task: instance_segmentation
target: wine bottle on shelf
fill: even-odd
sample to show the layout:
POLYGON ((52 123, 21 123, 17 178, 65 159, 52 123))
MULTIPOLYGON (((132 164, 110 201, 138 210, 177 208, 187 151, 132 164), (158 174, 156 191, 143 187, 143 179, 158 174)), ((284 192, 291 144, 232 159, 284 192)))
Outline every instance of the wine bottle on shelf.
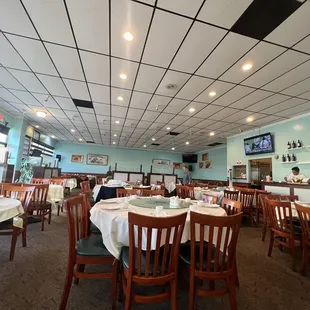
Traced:
POLYGON ((286 158, 284 154, 283 154, 282 158, 282 162, 286 162, 286 158))
POLYGON ((296 148, 296 144, 294 140, 292 143, 292 148, 296 148))
POLYGON ((297 145, 298 148, 302 147, 302 144, 300 140, 298 138, 297 145))
POLYGON ((294 163, 296 160, 296 156, 293 154, 292 153, 291 159, 294 163))
POLYGON ((289 141, 287 144, 287 149, 291 149, 291 143, 289 141))
POLYGON ((287 154, 287 161, 290 162, 291 160, 290 154, 287 154))

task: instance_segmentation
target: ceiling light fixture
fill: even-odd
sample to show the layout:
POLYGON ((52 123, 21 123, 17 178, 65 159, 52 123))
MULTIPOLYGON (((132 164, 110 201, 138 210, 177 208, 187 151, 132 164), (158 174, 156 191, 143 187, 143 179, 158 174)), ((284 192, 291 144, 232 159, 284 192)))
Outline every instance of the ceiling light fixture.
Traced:
POLYGON ((210 93, 209 91, 209 96, 212 97, 216 96, 216 92, 215 91, 211 91, 210 93))
POLYGON ((147 147, 145 144, 143 147, 147 147))
POLYGON ((114 137, 117 137, 117 134, 114 134, 114 137))
POLYGON ((152 137, 152 141, 155 141, 157 139, 153 138, 152 137))
POLYGON ((247 122, 251 122, 255 119, 251 116, 249 118, 248 116, 246 120, 247 122))
POLYGON ((123 73, 121 73, 120 76, 121 79, 123 80, 127 79, 127 75, 123 73))
POLYGON ((52 134, 51 138, 55 138, 54 134, 53 136, 52 134))
POLYGON ((208 135, 213 136, 216 134, 214 132, 209 132, 211 133, 208 135))
POLYGON ((79 141, 82 141, 84 139, 80 138, 79 137, 79 141))
POLYGON ((172 150, 175 150, 174 146, 173 148, 172 146, 172 150))
POLYGON ((118 124, 121 122, 117 120, 116 119, 115 123, 118 124))
POLYGON ((188 145, 189 145, 189 142, 187 140, 185 144, 188 145))
POLYGON ((125 32, 127 33, 124 33, 123 38, 124 36, 124 39, 128 41, 132 41, 134 38, 133 34, 129 32, 125 32))
POLYGON ((116 142, 113 142, 113 144, 116 144, 116 142))
POLYGON ((252 68, 252 64, 251 63, 247 63, 242 66, 243 71, 247 71, 251 69, 252 68))
POLYGON ((168 127, 165 129, 169 130, 172 128, 168 127))
POLYGON ((38 117, 42 117, 42 118, 46 117, 46 112, 41 111, 37 111, 36 114, 38 117))
POLYGON ((116 98, 120 101, 123 101, 124 99, 124 98, 120 96, 116 98))
POLYGON ((189 112, 194 112, 195 110, 195 108, 191 108, 190 107, 189 112))
POLYGON ((37 128, 39 128, 39 125, 34 126, 37 128))
POLYGON ((75 132, 75 129, 71 129, 71 132, 75 132))

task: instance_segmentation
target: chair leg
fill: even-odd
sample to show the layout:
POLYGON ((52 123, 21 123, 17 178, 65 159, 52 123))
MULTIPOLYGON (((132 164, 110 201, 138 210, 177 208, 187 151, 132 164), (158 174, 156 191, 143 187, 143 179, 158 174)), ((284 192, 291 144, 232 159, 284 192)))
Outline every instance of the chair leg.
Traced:
POLYGON ((267 224, 268 223, 264 222, 263 230, 262 241, 266 241, 265 240, 267 229, 267 224))
POLYGON ((235 285, 234 277, 233 276, 228 278, 228 287, 229 291, 230 309, 232 310, 237 310, 236 292, 235 285))
POLYGON ((66 277, 63 294, 62 295, 61 302, 59 308, 59 310, 65 310, 66 308, 67 303, 71 287, 72 283, 74 267, 74 263, 69 261, 68 264, 66 277))
POLYGON ((256 225, 259 226, 259 212, 260 211, 256 210, 256 225))
POLYGON ((27 225, 23 227, 22 236, 22 247, 26 247, 27 245, 27 225))
POLYGON ((48 224, 51 224, 51 219, 52 211, 50 207, 49 211, 48 224))
POLYGON ((238 288, 240 286, 238 272, 237 266, 237 262, 235 259, 235 273, 234 271, 235 283, 238 288))
POLYGON ((177 300, 177 282, 178 281, 174 280, 170 282, 171 290, 171 294, 170 298, 171 304, 171 310, 176 310, 178 309, 177 300))
POLYGON ((119 302, 123 302, 124 301, 124 297, 123 282, 124 281, 123 270, 122 266, 120 266, 119 277, 120 286, 119 291, 118 300, 119 302))
POLYGON ((131 300, 132 292, 132 282, 127 280, 126 290, 125 299, 125 305, 124 310, 131 310, 132 304, 132 298, 131 300))
POLYGON ((61 205, 57 204, 57 216, 59 216, 60 212, 60 206, 61 205))
POLYGON ((274 240, 274 233, 275 232, 271 231, 270 236, 270 242, 269 246, 268 255, 270 257, 272 253, 273 246, 274 240))
POLYGON ((304 276, 306 275, 307 263, 308 257, 307 252, 308 254, 308 248, 305 243, 303 246, 303 255, 302 260, 301 275, 304 276))
POLYGON ((194 276, 191 276, 190 274, 189 289, 189 293, 188 310, 194 310, 194 306, 195 298, 194 293, 195 295, 195 280, 194 276))
MULTIPOLYGON (((84 272, 85 266, 85 264, 77 264, 76 270, 79 272, 84 272)), ((75 278, 74 280, 74 284, 78 284, 79 282, 79 278, 75 278)))
POLYGON ((295 258, 296 248, 294 244, 294 239, 292 242, 292 245, 293 243, 291 251, 292 257, 292 270, 295 271, 296 271, 295 264, 295 258))
POLYGON ((112 310, 116 310, 116 304, 117 286, 117 276, 119 268, 119 264, 117 259, 115 259, 113 263, 112 279, 111 292, 111 296, 112 302, 111 300, 112 306, 112 310))
POLYGON ((12 261, 14 258, 15 251, 17 240, 19 229, 15 227, 14 226, 13 230, 11 243, 10 256, 9 260, 12 261))
POLYGON ((41 231, 44 231, 44 226, 45 218, 46 210, 44 209, 41 213, 41 231))

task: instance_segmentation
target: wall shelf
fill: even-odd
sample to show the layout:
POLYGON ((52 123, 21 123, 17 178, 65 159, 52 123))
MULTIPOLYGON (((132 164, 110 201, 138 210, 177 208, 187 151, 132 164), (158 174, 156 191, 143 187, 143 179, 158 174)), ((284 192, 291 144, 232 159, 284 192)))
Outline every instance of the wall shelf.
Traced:
POLYGON ((298 164, 310 164, 310 161, 306 162, 298 162, 298 164))
POLYGON ((294 163, 298 163, 298 161, 290 161, 288 162, 280 162, 283 164, 289 164, 294 163))
POLYGON ((285 150, 289 151, 293 151, 303 149, 310 148, 310 146, 301 146, 303 147, 299 147, 288 149, 285 150))

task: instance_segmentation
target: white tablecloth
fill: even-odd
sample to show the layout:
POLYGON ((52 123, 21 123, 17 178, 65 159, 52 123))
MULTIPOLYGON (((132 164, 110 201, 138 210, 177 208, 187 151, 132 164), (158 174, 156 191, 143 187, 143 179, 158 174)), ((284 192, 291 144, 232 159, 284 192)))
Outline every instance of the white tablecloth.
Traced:
POLYGON ((24 213, 24 209, 20 201, 16 199, 8 198, 1 198, 0 201, 0 222, 1 222, 14 218, 13 223, 14 226, 21 228, 23 227, 23 220, 17 216, 24 213))
POLYGON ((62 185, 50 184, 47 198, 47 201, 52 203, 52 205, 55 209, 56 205, 56 202, 62 203, 64 199, 64 189, 62 185))
POLYGON ((199 200, 203 200, 203 194, 209 194, 207 195, 217 196, 218 198, 218 204, 221 204, 222 200, 224 196, 224 192, 222 191, 205 190, 200 188, 194 188, 194 193, 195 199, 199 200))
POLYGON ((165 182, 165 187, 169 193, 173 192, 176 188, 176 186, 174 182, 167 182, 166 184, 165 182))
POLYGON ((70 189, 70 191, 75 188, 77 187, 77 182, 76 178, 70 178, 72 179, 67 179, 66 182, 66 187, 69 187, 70 189))
POLYGON ((96 199, 102 185, 98 184, 100 185, 95 185, 95 187, 93 189, 93 198, 95 202, 96 200, 96 199))
MULTIPOLYGON (((121 210, 109 210, 103 209, 107 206, 117 206, 117 203, 112 203, 116 199, 109 199, 103 203, 101 202, 97 203, 90 211, 91 214, 90 219, 101 231, 104 245, 114 257, 119 258, 122 246, 129 246, 128 211, 120 209, 121 210)), ((225 210, 219 207, 215 208, 208 208, 202 207, 197 209, 198 212, 216 216, 225 216, 226 214, 225 210)), ((181 242, 184 243, 190 240, 190 218, 188 213, 181 242)), ((138 213, 144 215, 150 216, 154 214, 154 210, 147 208, 142 208, 129 206, 129 211, 138 213)), ((164 211, 169 216, 174 216, 188 211, 188 209, 164 209, 164 211)), ((156 238, 155 233, 153 234, 151 248, 156 249, 156 238)), ((145 235, 143 235, 142 248, 146 250, 146 244, 145 235)), ((214 235, 213 243, 216 243, 217 234, 215 230, 214 235)), ((206 242, 208 232, 206 228, 205 232, 206 242)), ((163 233, 162 237, 163 245, 165 237, 163 233)), ((198 230, 196 238, 200 236, 198 230)))

